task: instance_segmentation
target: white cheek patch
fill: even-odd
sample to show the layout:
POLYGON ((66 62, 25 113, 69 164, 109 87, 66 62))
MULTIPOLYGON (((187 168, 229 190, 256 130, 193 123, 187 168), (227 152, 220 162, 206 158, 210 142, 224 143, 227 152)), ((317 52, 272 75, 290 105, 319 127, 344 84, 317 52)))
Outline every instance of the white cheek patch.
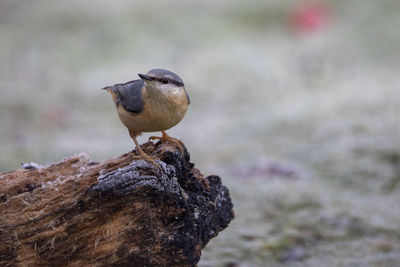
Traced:
POLYGON ((162 90, 163 90, 163 92, 170 94, 170 93, 174 93, 175 91, 179 91, 179 87, 176 86, 176 85, 168 83, 169 84, 162 84, 160 85, 162 90))
POLYGON ((181 88, 176 86, 173 86, 175 87, 169 89, 169 93, 172 94, 177 95, 181 93, 181 88))

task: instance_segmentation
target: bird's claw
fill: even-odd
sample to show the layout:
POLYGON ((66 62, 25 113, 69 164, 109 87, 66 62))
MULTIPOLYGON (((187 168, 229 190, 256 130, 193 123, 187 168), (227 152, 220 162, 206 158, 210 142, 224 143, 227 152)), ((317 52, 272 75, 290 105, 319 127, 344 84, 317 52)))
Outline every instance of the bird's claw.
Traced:
POLYGON ((163 142, 173 142, 177 146, 181 153, 185 153, 184 152, 183 146, 182 148, 183 143, 182 141, 176 138, 171 137, 164 133, 163 134, 161 137, 157 136, 151 136, 149 137, 149 141, 155 140, 157 139, 162 141, 163 142))
POLYGON ((141 155, 137 156, 138 159, 141 159, 152 164, 152 165, 156 167, 160 170, 163 171, 163 170, 159 164, 155 162, 156 159, 159 160, 159 158, 155 156, 141 155))

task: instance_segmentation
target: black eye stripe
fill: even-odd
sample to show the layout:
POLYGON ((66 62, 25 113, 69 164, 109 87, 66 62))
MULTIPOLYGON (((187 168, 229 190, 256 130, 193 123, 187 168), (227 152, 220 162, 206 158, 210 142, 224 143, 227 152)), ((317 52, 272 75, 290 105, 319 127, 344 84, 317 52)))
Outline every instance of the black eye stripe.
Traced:
POLYGON ((154 79, 161 83, 163 83, 166 79, 169 83, 169 79, 165 77, 160 77, 162 78, 156 78, 154 79))
POLYGON ((183 86, 183 83, 180 82, 169 78, 167 77, 162 77, 160 78, 156 78, 154 79, 158 81, 158 82, 166 84, 165 80, 167 80, 167 83, 171 83, 176 85, 179 86, 183 86))

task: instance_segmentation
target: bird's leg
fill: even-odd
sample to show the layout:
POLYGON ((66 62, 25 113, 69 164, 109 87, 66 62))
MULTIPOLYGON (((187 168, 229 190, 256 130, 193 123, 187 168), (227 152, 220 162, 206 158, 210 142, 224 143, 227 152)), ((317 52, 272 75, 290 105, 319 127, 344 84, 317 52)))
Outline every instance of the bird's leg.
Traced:
POLYGON ((183 144, 182 141, 176 138, 170 137, 165 131, 161 131, 162 135, 162 137, 155 136, 151 136, 149 137, 149 141, 153 140, 154 139, 158 139, 162 141, 169 142, 167 141, 175 143, 179 150, 183 153, 184 151, 182 147, 183 144))
POLYGON ((152 164, 158 168, 158 169, 162 170, 162 168, 151 158, 153 157, 148 156, 141 148, 136 138, 136 134, 130 131, 129 132, 129 133, 135 144, 140 157, 144 160, 152 164))

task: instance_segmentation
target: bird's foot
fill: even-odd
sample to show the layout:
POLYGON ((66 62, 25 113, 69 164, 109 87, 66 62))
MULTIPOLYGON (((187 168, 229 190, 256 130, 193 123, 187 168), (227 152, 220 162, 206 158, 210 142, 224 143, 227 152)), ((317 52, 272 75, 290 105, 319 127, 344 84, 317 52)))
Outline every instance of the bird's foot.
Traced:
POLYGON ((157 159, 159 160, 159 158, 154 156, 149 156, 145 154, 144 154, 142 155, 137 156, 138 159, 141 159, 152 164, 154 166, 160 170, 163 171, 163 170, 159 164, 154 161, 157 159))
POLYGON ((164 131, 162 131, 162 135, 161 137, 157 136, 151 136, 149 137, 149 141, 157 139, 161 140, 163 142, 173 142, 177 146, 181 153, 185 152, 184 151, 182 145, 183 147, 183 142, 180 140, 176 138, 171 137, 164 131))

